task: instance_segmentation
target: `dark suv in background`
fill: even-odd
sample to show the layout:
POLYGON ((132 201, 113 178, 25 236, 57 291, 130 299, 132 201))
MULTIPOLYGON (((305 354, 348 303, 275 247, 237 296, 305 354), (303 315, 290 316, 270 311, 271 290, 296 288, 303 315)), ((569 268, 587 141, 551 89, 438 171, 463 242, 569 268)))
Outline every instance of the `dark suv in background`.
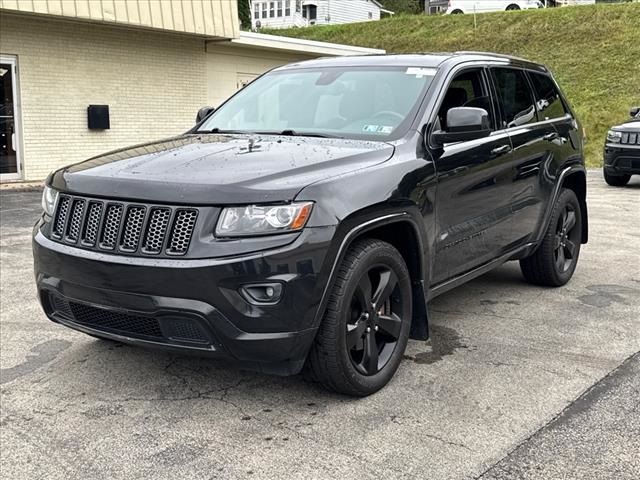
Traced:
POLYGON ((352 57, 308 61, 278 68, 254 81, 200 121, 196 127, 182 136, 112 152, 52 173, 43 195, 44 214, 33 230, 36 281, 43 309, 51 320, 91 335, 132 344, 230 359, 246 367, 279 374, 295 374, 303 369, 328 388, 351 395, 368 395, 386 385, 398 368, 409 337, 428 338, 427 301, 510 260, 519 260, 525 278, 536 285, 561 286, 573 276, 582 243, 587 241, 586 189, 581 130, 573 112, 546 67, 525 60, 483 53, 449 54, 352 57))
POLYGON ((635 107, 630 110, 631 119, 624 123, 611 128, 607 134, 606 142, 604 150, 604 177, 606 182, 612 186, 624 186, 629 182, 631 175, 640 174, 640 107, 635 107))

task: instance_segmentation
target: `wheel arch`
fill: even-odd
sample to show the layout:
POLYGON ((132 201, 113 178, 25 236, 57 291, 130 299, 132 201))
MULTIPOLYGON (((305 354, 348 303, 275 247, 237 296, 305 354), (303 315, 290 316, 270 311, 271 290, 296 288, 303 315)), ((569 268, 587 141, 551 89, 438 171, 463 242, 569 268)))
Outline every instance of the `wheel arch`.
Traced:
POLYGON ((564 176, 561 183, 561 187, 571 189, 576 195, 581 206, 582 243, 584 244, 588 242, 589 231, 588 224, 588 216, 586 198, 587 187, 586 182, 586 173, 584 169, 573 169, 564 176))
POLYGON ((427 340, 428 336, 427 302, 425 292, 425 285, 427 265, 423 239, 418 224, 407 211, 386 215, 365 221, 352 228, 345 234, 336 254, 334 263, 319 308, 315 323, 319 325, 324 314, 328 297, 334 284, 339 266, 349 248, 357 241, 368 238, 378 239, 387 242, 396 248, 404 259, 410 274, 412 287, 412 311, 411 338, 427 340))

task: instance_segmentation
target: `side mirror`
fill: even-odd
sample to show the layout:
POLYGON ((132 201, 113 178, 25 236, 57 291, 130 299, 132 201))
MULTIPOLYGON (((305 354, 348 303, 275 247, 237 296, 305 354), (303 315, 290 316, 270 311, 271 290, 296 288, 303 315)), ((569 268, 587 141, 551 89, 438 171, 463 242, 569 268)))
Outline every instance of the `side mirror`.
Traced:
POLYGON ((630 111, 630 116, 633 118, 640 116, 640 107, 633 107, 630 111))
POLYGON ((439 145, 456 142, 473 140, 488 137, 491 132, 490 122, 488 113, 485 109, 472 107, 459 107, 451 108, 447 113, 447 131, 437 130, 432 133, 432 140, 439 145))
POLYGON ((209 116, 209 115, 215 111, 215 107, 207 106, 200 108, 197 113, 196 120, 197 125, 199 123, 209 116))

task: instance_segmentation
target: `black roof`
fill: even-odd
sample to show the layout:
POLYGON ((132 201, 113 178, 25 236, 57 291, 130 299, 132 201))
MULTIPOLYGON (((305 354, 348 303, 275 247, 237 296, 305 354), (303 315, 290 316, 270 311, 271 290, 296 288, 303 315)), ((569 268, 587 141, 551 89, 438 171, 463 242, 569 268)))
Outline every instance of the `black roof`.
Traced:
POLYGON ((327 57, 297 62, 281 67, 275 70, 294 68, 311 68, 337 66, 410 66, 436 68, 449 61, 454 64, 480 60, 516 64, 526 67, 540 69, 545 67, 541 65, 518 57, 487 52, 479 52, 461 51, 459 52, 425 53, 397 54, 380 54, 357 56, 327 57))

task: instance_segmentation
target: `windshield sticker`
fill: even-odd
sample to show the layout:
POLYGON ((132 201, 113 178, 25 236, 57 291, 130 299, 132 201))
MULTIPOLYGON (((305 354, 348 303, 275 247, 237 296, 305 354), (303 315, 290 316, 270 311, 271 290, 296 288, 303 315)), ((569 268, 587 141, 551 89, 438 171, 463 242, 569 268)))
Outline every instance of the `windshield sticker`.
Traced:
POLYGON ((425 76, 433 76, 436 74, 437 70, 438 69, 432 68, 412 67, 408 67, 406 71, 407 76, 408 75, 414 75, 418 78, 422 78, 425 76))
POLYGON ((393 126, 377 125, 364 125, 363 130, 363 131, 368 133, 385 134, 390 134, 393 130, 393 126))

